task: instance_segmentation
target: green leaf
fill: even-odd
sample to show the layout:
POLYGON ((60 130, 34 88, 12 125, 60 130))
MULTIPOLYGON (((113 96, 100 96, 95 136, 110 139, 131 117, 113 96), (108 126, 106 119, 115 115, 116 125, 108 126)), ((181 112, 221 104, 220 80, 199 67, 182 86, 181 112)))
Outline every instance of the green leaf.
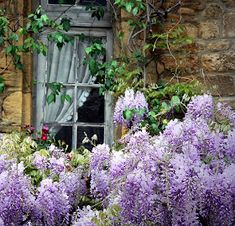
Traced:
POLYGON ((86 49, 85 47, 85 52, 89 55, 92 51, 92 47, 87 47, 86 49))
POLYGON ((124 111, 123 114, 124 119, 129 120, 131 120, 133 116, 133 111, 128 109, 124 111))
POLYGON ((176 106, 180 104, 181 104, 180 98, 177 96, 172 96, 171 101, 170 102, 171 106, 176 106))
POLYGON ((1 76, 0 78, 0 92, 3 92, 5 88, 4 80, 1 76))
POLYGON ((47 100, 46 100, 48 104, 52 104, 51 103, 56 101, 56 97, 54 93, 51 93, 51 94, 47 96, 47 100))
POLYGON ((130 13, 134 4, 133 2, 127 2, 125 6, 126 10, 126 11, 130 13))
POLYGON ((11 35, 10 33, 9 40, 12 41, 18 41, 19 39, 18 35, 14 33, 12 33, 11 35))
POLYGON ((83 33, 79 34, 78 37, 79 41, 83 42, 85 39, 85 34, 83 33))
POLYGON ((63 28, 63 30, 68 31, 70 30, 71 26, 70 21, 71 23, 70 19, 66 18, 62 18, 61 23, 61 24, 63 28))
POLYGON ((170 110, 170 106, 165 102, 164 101, 161 105, 161 109, 164 111, 169 111, 170 110))
POLYGON ((132 11, 132 13, 135 17, 137 15, 139 11, 138 7, 135 7, 132 11))
POLYGON ((66 101, 70 103, 72 102, 72 97, 70 95, 66 94, 65 94, 61 96, 61 101, 64 102, 66 101))

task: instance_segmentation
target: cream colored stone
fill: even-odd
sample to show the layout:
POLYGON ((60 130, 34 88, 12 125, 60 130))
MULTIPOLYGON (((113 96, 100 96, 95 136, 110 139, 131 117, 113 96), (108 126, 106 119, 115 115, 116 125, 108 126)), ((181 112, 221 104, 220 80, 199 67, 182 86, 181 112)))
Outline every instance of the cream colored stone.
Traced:
POLYGON ((208 54, 204 54, 201 59, 203 68, 204 70, 209 72, 216 71, 223 71, 223 67, 225 60, 220 53, 210 53, 208 54))
POLYGON ((223 13, 223 9, 222 8, 219 4, 213 3, 211 4, 209 4, 205 10, 204 12, 204 16, 208 18, 216 18, 216 19, 221 17, 223 13))
POLYGON ((202 22, 200 25, 199 31, 200 35, 201 38, 204 39, 211 39, 219 37, 219 24, 215 21, 211 22, 213 21, 205 21, 207 22, 202 22))
POLYGON ((22 90, 22 73, 19 73, 11 72, 8 71, 2 75, 3 78, 5 82, 5 86, 8 90, 12 90, 16 89, 18 90, 22 90))
POLYGON ((23 94, 23 98, 22 115, 22 124, 25 125, 29 125, 31 124, 32 110, 32 97, 31 93, 25 93, 23 94))
POLYGON ((12 93, 4 99, 2 109, 3 107, 2 117, 2 121, 20 125, 22 121, 22 93, 20 92, 15 92, 13 93, 12 93))
POLYGON ((207 49, 213 51, 219 51, 228 50, 230 46, 230 41, 225 39, 226 40, 218 39, 220 40, 212 41, 207 45, 207 49))
POLYGON ((235 37, 235 13, 229 13, 225 15, 224 18, 224 22, 223 20, 224 25, 224 29, 223 33, 224 37, 235 37))

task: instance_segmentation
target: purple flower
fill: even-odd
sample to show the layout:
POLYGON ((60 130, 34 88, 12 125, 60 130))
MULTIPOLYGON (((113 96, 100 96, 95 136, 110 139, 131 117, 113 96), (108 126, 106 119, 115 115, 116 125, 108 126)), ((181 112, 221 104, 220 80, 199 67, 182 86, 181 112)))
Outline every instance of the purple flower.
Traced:
POLYGON ((58 174, 64 171, 65 169, 65 159, 61 157, 58 159, 54 158, 56 157, 52 157, 48 160, 50 161, 50 165, 49 167, 53 173, 58 174))
POLYGON ((32 163, 37 169, 42 170, 47 169, 49 165, 48 158, 47 158, 44 156, 43 156, 36 152, 34 155, 34 157, 32 163))
POLYGON ((117 123, 128 126, 129 126, 131 122, 133 125, 137 125, 144 117, 143 113, 138 113, 138 111, 143 110, 145 111, 145 114, 148 110, 148 104, 144 96, 144 94, 138 91, 136 93, 131 89, 127 89, 125 92, 124 96, 119 97, 119 99, 117 100, 114 112, 114 122, 117 123), (134 111, 132 116, 131 119, 125 119, 124 117, 124 113, 127 109, 128 110, 134 111))
POLYGON ((92 210, 90 206, 87 206, 82 209, 78 209, 76 214, 73 217, 73 226, 96 226, 96 224, 92 222, 92 219, 98 216, 98 211, 92 210))
POLYGON ((110 150, 108 146, 104 144, 102 145, 98 145, 92 149, 91 157, 90 161, 91 181, 91 190, 94 196, 100 198, 107 196, 109 188, 108 187, 109 178, 107 170, 108 170, 110 159, 110 150))
POLYGON ((30 215, 33 209, 34 205, 34 197, 31 192, 31 187, 29 179, 24 175, 24 168, 22 163, 18 164, 14 164, 4 171, 0 173, 0 215, 1 221, 3 221, 5 225, 20 225, 23 220, 29 215, 30 215))
POLYGON ((34 221, 36 225, 46 225, 50 226, 57 225, 62 225, 63 222, 66 222, 66 218, 68 218, 70 209, 69 200, 69 198, 65 191, 61 188, 59 183, 55 182, 54 182, 50 179, 44 179, 41 183, 40 187, 38 189, 38 193, 37 198, 35 202, 35 206, 33 218, 33 223, 34 221))
POLYGON ((213 99, 211 95, 203 94, 205 95, 199 96, 195 96, 189 104, 188 103, 186 117, 193 119, 199 118, 199 117, 207 120, 212 119, 213 115, 213 99))

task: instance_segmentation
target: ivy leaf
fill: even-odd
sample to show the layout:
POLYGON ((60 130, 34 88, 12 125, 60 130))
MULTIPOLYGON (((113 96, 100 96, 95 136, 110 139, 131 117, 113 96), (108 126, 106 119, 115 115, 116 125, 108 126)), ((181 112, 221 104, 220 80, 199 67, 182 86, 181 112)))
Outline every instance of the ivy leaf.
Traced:
POLYGON ((66 94, 65 94, 61 96, 61 101, 64 103, 66 101, 69 103, 73 102, 72 101, 72 99, 70 95, 66 94))
POLYGON ((135 7, 132 11, 132 13, 135 17, 137 15, 139 11, 138 7, 135 7))
POLYGON ((161 109, 164 111, 169 111, 170 110, 170 106, 165 102, 164 101, 161 105, 161 109))
POLYGON ((66 18, 62 18, 61 23, 61 24, 63 28, 63 30, 68 31, 70 30, 71 26, 70 21, 71 23, 70 19, 66 18))
POLYGON ((130 13, 134 4, 133 2, 127 2, 125 6, 126 10, 126 11, 130 13))
POLYGON ((85 39, 85 34, 83 33, 79 34, 78 37, 79 41, 83 42, 85 39))
POLYGON ((55 94, 51 93, 51 94, 47 96, 47 100, 46 100, 49 106, 50 103, 51 105, 51 103, 56 101, 56 97, 55 94))

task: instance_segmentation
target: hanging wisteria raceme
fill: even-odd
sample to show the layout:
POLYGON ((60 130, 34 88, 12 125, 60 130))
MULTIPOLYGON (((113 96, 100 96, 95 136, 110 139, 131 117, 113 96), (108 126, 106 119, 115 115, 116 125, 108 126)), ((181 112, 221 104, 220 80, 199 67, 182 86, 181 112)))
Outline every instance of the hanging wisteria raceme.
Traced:
POLYGON ((114 112, 114 123, 122 124, 123 125, 128 127, 136 125, 144 118, 144 114, 147 113, 148 109, 148 104, 144 96, 144 94, 139 91, 135 92, 131 89, 127 89, 125 92, 124 96, 119 97, 116 104, 114 112), (125 112, 129 110, 129 116, 125 117, 125 112))
MULTIPOLYGON (((20 225, 28 217, 26 216, 31 215, 34 208, 34 204, 35 198, 32 194, 31 186, 30 181, 24 174, 24 167, 22 163, 18 164, 14 163, 8 167, 0 173, 0 221, 4 222, 0 225, 20 225)), ((6 159, 6 167, 9 163, 6 159)))
POLYGON ((69 198, 67 194, 64 189, 60 185, 58 182, 54 182, 50 179, 44 179, 41 183, 40 187, 38 189, 39 194, 38 192, 37 198, 35 202, 34 214, 32 218, 33 218, 33 222, 36 222, 36 225, 46 225, 50 226, 57 225, 61 225, 67 221, 69 217, 70 204, 69 206, 69 198))
POLYGON ((92 150, 92 154, 90 162, 91 172, 91 182, 90 187, 91 185, 91 190, 95 197, 100 198, 105 198, 107 195, 109 191, 108 184, 109 180, 109 176, 108 175, 107 170, 109 166, 110 158, 110 150, 108 146, 109 145, 102 144, 104 145, 99 145, 92 150))
MULTIPOLYGON (((121 207, 121 224, 136 225, 230 225, 235 225, 235 207, 234 203, 235 195, 235 158, 235 144, 234 125, 233 121, 234 113, 229 107, 229 115, 221 114, 220 105, 216 105, 210 95, 202 95, 194 98, 189 104, 185 118, 182 121, 176 120, 170 122, 164 132, 158 136, 152 137, 145 131, 130 132, 124 139, 125 146, 122 150, 118 151, 107 152, 105 146, 97 146, 92 154, 91 171, 99 170, 106 173, 98 179, 96 174, 91 174, 92 185, 94 194, 96 194, 95 188, 101 188, 102 192, 106 195, 105 203, 107 203, 107 196, 110 205, 117 204, 121 207), (221 116, 228 124, 225 130, 220 120, 221 116), (102 153, 106 153, 104 158, 102 159, 102 153)), ((121 109, 119 102, 118 109, 121 109)))

